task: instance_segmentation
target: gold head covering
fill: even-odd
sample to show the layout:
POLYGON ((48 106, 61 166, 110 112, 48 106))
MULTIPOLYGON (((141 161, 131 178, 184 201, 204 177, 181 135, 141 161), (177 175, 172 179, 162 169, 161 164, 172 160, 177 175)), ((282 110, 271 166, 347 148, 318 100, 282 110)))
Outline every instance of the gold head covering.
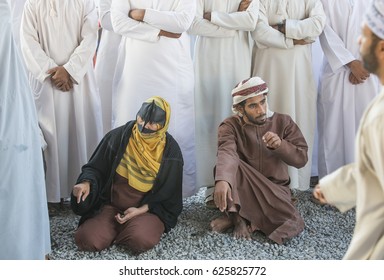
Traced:
MULTIPOLYGON (((147 192, 152 189, 154 181, 159 170, 166 142, 166 134, 169 124, 171 111, 168 102, 160 97, 156 96, 148 99, 143 103, 142 107, 148 107, 148 104, 153 103, 155 107, 154 110, 163 110, 165 113, 165 121, 162 125, 158 124, 159 129, 155 132, 151 133, 142 133, 139 129, 137 121, 132 128, 132 134, 129 140, 126 150, 120 163, 116 170, 118 174, 128 179, 129 185, 138 190, 143 192, 147 192)), ((140 110, 138 114, 139 115, 142 110, 140 110)))

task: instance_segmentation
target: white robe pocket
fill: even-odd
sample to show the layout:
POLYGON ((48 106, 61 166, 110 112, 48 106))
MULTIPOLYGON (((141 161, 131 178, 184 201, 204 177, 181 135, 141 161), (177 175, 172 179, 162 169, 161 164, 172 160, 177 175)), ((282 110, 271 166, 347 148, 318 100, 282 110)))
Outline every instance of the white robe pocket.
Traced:
POLYGON ((40 97, 43 87, 43 84, 36 79, 30 74, 29 77, 29 81, 30 87, 32 91, 33 95, 34 98, 37 99, 40 97))

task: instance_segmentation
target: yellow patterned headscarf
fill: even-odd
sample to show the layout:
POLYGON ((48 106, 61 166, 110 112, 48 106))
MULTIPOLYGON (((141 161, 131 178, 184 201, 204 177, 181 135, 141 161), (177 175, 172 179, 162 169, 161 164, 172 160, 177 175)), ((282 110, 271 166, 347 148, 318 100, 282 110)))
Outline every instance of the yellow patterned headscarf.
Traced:
MULTIPOLYGON (((146 100, 143 104, 141 109, 138 113, 138 115, 142 114, 143 108, 148 108, 149 104, 153 103, 151 110, 163 110, 165 113, 165 122, 162 124, 158 124, 159 129, 155 132, 151 133, 142 133, 139 129, 137 121, 132 128, 132 134, 122 159, 116 170, 118 174, 128 179, 129 185, 138 190, 143 192, 147 192, 152 189, 154 181, 159 170, 166 142, 166 134, 169 124, 171 110, 169 104, 161 97, 156 96, 146 100)), ((147 123, 148 119, 145 120, 147 123)))

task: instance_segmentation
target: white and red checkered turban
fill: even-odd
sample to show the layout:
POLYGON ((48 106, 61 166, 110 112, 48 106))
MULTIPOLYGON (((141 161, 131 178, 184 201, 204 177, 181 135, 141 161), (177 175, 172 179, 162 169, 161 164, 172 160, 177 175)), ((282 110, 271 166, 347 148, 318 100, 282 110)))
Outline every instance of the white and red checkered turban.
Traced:
POLYGON ((384 0, 374 0, 372 1, 371 1, 365 17, 367 25, 379 38, 384 39, 384 0))
POLYGON ((266 95, 268 92, 268 87, 265 81, 264 81, 259 77, 253 77, 242 81, 236 85, 236 87, 232 90, 233 106, 232 108, 233 112, 238 113, 236 109, 237 105, 246 99, 260 95, 266 95))

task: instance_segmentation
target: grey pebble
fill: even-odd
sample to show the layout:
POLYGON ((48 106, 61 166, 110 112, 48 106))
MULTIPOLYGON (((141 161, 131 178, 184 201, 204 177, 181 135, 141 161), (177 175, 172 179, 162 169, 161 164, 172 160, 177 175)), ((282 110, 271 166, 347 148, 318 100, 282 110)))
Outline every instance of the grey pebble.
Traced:
POLYGON ((220 214, 218 210, 207 209, 204 204, 204 197, 205 187, 195 195, 184 199, 184 207, 177 226, 163 237, 159 244, 152 249, 139 255, 134 255, 127 249, 114 245, 101 252, 83 252, 78 250, 75 244, 73 235, 78 223, 79 217, 73 214, 67 205, 62 206, 56 213, 50 217, 51 229, 52 252, 50 254, 50 259, 63 260, 88 259, 123 260, 127 259, 140 260, 186 260, 190 259, 205 260, 215 259, 238 260, 336 260, 342 259, 347 249, 352 236, 355 223, 355 214, 354 209, 342 214, 335 207, 315 205, 310 199, 312 190, 302 191, 295 190, 294 194, 297 198, 297 207, 305 222, 305 229, 301 234, 282 245, 278 245, 259 232, 253 234, 254 241, 233 240, 230 232, 221 234, 210 232, 209 227, 209 222, 220 214))

